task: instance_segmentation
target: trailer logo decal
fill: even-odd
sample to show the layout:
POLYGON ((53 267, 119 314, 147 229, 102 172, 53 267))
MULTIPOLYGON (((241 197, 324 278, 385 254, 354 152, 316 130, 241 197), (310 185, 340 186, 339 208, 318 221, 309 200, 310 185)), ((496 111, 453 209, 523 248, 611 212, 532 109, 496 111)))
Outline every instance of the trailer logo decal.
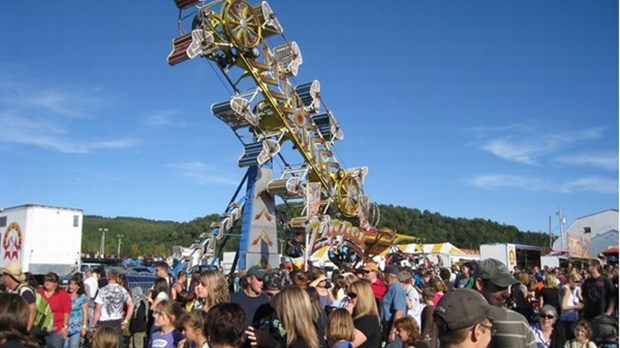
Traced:
POLYGON ((4 259, 8 259, 10 261, 15 261, 19 260, 19 254, 21 250, 22 242, 22 233, 19 224, 12 222, 7 228, 4 236, 2 245, 4 250, 4 259))

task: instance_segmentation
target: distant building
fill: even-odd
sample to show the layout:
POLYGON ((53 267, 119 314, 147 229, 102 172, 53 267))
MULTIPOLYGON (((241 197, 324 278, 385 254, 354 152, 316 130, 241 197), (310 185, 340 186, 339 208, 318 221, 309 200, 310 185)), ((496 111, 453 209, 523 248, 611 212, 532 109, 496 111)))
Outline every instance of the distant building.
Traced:
POLYGON ((569 254, 574 257, 596 257, 600 252, 604 251, 609 247, 618 245, 619 216, 618 209, 611 209, 581 217, 577 219, 566 229, 561 237, 556 239, 553 245, 553 249, 558 250, 568 250, 569 254))

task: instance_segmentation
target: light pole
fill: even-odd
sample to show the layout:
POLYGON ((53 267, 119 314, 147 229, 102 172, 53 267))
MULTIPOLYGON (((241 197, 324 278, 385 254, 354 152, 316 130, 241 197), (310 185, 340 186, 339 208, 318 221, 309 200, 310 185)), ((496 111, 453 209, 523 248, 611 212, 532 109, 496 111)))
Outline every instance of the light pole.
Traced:
POLYGON ((105 233, 109 230, 106 228, 98 228, 99 232, 102 232, 102 236, 100 250, 100 254, 103 259, 105 256, 105 233))
POLYGON ((117 253, 117 257, 120 257, 120 252, 122 238, 125 236, 122 234, 117 234, 118 242, 117 253))

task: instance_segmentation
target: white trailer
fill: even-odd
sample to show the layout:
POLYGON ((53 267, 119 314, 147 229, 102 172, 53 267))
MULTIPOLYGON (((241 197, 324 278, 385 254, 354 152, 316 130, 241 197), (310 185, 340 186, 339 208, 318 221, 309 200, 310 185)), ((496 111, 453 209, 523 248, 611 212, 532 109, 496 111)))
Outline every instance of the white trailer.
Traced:
POLYGON ((507 243, 495 243, 491 244, 480 244, 480 260, 491 258, 497 259, 503 263, 512 271, 518 266, 522 268, 525 267, 540 266, 541 259, 540 259, 543 249, 542 247, 519 244, 507 243))
POLYGON ((493 258, 498 260, 505 264, 512 271, 517 264, 516 257, 516 248, 514 244, 502 243, 496 243, 492 244, 480 244, 480 259, 482 260, 490 258, 493 258))
POLYGON ((10 263, 17 263, 21 265, 23 271, 38 275, 53 272, 63 276, 80 270, 83 214, 82 210, 78 209, 55 207, 29 204, 0 210, 0 267, 4 267, 10 263))

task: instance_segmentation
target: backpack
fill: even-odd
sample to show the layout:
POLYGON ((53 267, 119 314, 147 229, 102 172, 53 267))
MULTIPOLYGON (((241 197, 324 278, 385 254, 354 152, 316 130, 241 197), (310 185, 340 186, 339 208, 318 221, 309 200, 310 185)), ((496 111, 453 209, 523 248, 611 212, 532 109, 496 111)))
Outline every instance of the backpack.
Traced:
POLYGON ((139 332, 147 332, 147 324, 148 318, 149 306, 148 302, 144 299, 138 301, 135 305, 132 316, 129 326, 129 330, 132 334, 139 332))
POLYGON ((42 295, 35 291, 30 287, 22 283, 17 289, 18 294, 23 297, 23 292, 30 291, 34 294, 35 298, 36 315, 33 324, 33 329, 37 328, 44 332, 51 332, 53 325, 53 313, 50 306, 48 302, 42 295))

